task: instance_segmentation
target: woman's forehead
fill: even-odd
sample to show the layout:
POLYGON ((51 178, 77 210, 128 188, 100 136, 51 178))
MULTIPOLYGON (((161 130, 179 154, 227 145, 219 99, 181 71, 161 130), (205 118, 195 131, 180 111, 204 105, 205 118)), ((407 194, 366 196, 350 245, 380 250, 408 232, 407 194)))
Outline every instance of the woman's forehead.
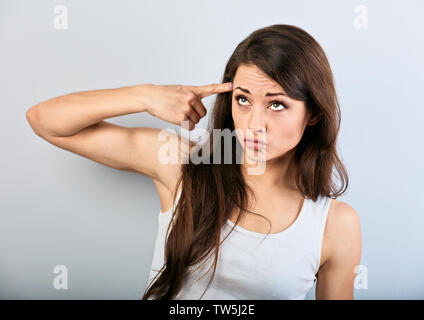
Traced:
POLYGON ((248 66, 243 65, 238 68, 235 76, 233 82, 234 89, 240 87, 249 91, 253 95, 259 94, 264 95, 267 93, 281 93, 286 94, 285 90, 274 80, 269 77, 260 70, 260 69, 255 66, 250 65, 248 66))

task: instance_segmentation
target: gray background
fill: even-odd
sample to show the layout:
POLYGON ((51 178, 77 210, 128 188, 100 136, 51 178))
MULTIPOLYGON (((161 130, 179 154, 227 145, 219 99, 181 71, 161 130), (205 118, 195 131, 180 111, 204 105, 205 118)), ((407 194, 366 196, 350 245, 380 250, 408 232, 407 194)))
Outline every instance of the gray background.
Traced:
MULTIPOLYGON (((1 106, 0 145, 0 299, 139 299, 146 286, 153 252, 160 202, 152 181, 144 176, 112 169, 51 145, 34 134, 25 118, 27 109, 38 102, 70 92, 123 86, 141 83, 201 85, 220 81, 226 62, 237 44, 256 29, 276 23, 293 24, 304 28, 323 46, 333 70, 342 111, 339 151, 349 173, 350 185, 347 193, 339 199, 353 206, 360 216, 363 238, 362 264, 368 270, 368 289, 355 289, 355 299, 410 299, 424 298, 423 212, 422 189, 423 144, 421 131, 424 112, 421 94, 423 90, 423 3, 418 1, 290 1, 31 1, 2 0, 0 4, 0 77, 1 106), (53 286, 53 267, 63 263, 69 270, 69 290, 56 290, 53 286), (69 30, 58 30, 53 27, 55 5, 65 5, 68 10, 69 30), (355 9, 359 4, 368 7, 368 29, 354 29, 355 9)), ((114 123, 128 126, 177 127, 145 114, 132 114, 108 119, 114 123)), ((209 110, 215 96, 203 100, 209 110)), ((306 298, 314 299, 314 287, 306 298)), ((205 117, 199 127, 207 126, 205 117)))

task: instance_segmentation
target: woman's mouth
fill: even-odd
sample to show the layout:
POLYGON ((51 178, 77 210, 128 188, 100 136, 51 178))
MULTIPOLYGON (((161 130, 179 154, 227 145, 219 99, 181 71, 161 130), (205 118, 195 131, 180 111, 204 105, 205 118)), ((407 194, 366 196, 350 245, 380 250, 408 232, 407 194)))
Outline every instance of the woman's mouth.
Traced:
POLYGON ((249 149, 256 150, 262 149, 266 147, 266 143, 263 142, 263 141, 256 139, 249 139, 245 138, 244 140, 246 145, 249 149))

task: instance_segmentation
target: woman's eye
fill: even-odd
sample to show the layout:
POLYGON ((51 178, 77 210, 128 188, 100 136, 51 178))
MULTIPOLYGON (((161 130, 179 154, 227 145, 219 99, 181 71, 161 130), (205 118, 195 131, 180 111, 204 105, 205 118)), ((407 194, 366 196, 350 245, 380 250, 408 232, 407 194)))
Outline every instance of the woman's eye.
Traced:
POLYGON ((273 109, 275 111, 280 111, 284 109, 285 107, 284 105, 278 102, 274 102, 273 101, 272 106, 276 105, 278 106, 279 104, 280 108, 277 109, 279 110, 273 109))
MULTIPOLYGON (((236 99, 239 103, 241 99, 248 100, 243 96, 240 96, 236 97, 236 99)), ((243 105, 242 103, 241 105, 243 105)))
MULTIPOLYGON (((271 104, 271 108, 275 106, 277 106, 276 109, 270 109, 276 112, 282 111, 282 110, 286 109, 285 105, 278 101, 273 101, 271 104)), ((239 105, 243 106, 247 106, 247 104, 243 104, 245 103, 241 100, 246 100, 247 103, 247 99, 245 96, 239 95, 240 96, 236 96, 235 98, 239 105)))

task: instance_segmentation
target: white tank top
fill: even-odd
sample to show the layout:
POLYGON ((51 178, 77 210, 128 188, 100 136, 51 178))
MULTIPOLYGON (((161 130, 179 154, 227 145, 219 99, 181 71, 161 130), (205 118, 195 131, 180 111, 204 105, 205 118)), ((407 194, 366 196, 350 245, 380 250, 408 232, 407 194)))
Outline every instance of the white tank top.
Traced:
MULTIPOLYGON (((219 299, 230 300, 282 300, 286 299, 303 300, 310 289, 313 287, 320 264, 322 241, 331 198, 320 195, 315 203, 312 199, 305 198, 300 212, 295 221, 287 228, 281 232, 268 235, 247 230, 238 225, 221 245, 214 278, 209 287, 201 299, 206 300, 219 299)), ((185 281, 181 290, 174 299, 198 300, 206 288, 213 270, 212 268, 202 277, 213 263, 214 253, 212 253, 206 261, 196 268, 190 267, 191 273, 185 281)), ((165 238, 167 227, 170 222, 173 210, 181 194, 181 189, 173 205, 168 211, 159 213, 159 223, 149 281, 151 281, 163 265, 164 261, 165 238)), ((234 223, 228 219, 221 233, 221 240, 227 235, 234 223)))

